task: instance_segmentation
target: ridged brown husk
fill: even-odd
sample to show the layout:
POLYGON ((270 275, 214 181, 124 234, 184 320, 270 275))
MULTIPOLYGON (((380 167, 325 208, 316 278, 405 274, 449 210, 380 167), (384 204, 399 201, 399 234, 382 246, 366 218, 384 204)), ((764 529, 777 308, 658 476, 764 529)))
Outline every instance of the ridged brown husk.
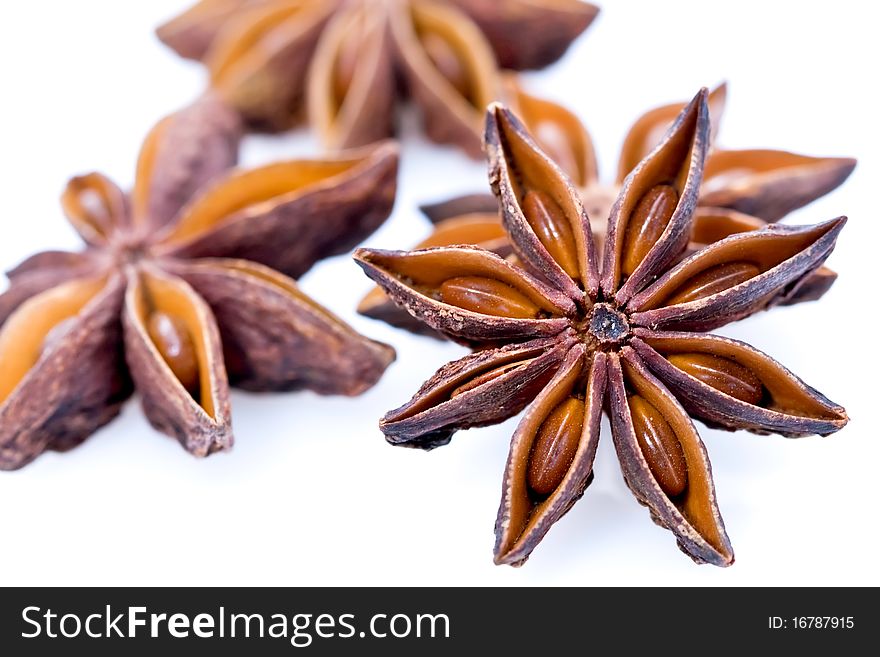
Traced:
POLYGON ((253 390, 310 389, 322 394, 356 395, 375 383, 395 356, 392 348, 365 338, 301 292, 291 277, 305 272, 317 259, 346 251, 378 227, 391 211, 396 186, 397 150, 390 142, 324 160, 283 162, 249 170, 235 170, 241 127, 237 115, 216 98, 207 97, 160 122, 143 143, 133 192, 126 194, 102 174, 90 174, 71 179, 61 201, 69 220, 88 245, 79 253, 48 251, 31 257, 9 272, 10 286, 0 299, 0 469, 20 468, 47 449, 68 450, 113 418, 134 388, 139 392, 146 417, 159 430, 173 436, 193 455, 203 456, 232 447, 229 383, 253 390))
MULTIPOLYGON (((727 566, 735 559, 719 510, 708 456, 691 417, 716 427, 790 436, 834 433, 847 423, 846 412, 766 355, 744 343, 703 333, 760 311, 812 278, 831 252, 846 218, 806 227, 768 225, 713 238, 714 225, 694 230, 709 141, 710 95, 704 89, 680 111, 658 145, 633 167, 609 213, 600 259, 581 193, 555 161, 542 151, 513 113, 499 104, 488 111, 485 138, 492 185, 515 262, 474 246, 437 246, 403 253, 360 248, 355 259, 392 301, 438 333, 478 348, 473 354, 441 368, 409 402, 385 415, 379 424, 391 444, 429 449, 447 443, 456 430, 500 422, 526 408, 511 443, 496 526, 495 563, 521 565, 551 527, 581 496, 591 481, 602 411, 609 416, 615 448, 628 486, 656 523, 672 531, 681 549, 696 562, 727 566), (712 244, 694 248, 695 233, 712 244)), ((472 199, 461 205, 472 211, 482 208, 472 199)), ((443 206, 428 211, 443 218, 443 206)))

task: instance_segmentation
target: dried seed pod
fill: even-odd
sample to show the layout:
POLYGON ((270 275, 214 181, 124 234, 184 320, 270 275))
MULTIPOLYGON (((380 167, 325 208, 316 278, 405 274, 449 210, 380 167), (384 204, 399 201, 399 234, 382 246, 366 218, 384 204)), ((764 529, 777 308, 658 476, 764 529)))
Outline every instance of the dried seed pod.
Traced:
POLYGON ((704 205, 730 208, 770 221, 775 221, 835 189, 851 174, 857 162, 851 158, 819 158, 772 150, 715 150, 708 161, 705 169, 701 200, 704 205))
POLYGON ((810 227, 770 225, 760 230, 737 234, 711 245, 687 258, 629 301, 628 306, 633 312, 632 318, 635 323, 644 326, 704 331, 717 327, 766 307, 780 291, 814 272, 829 255, 845 222, 844 217, 810 227))
POLYGON ((536 140, 550 157, 557 163, 564 172, 575 180, 582 175, 579 171, 578 159, 567 139, 566 133, 555 123, 548 121, 541 121, 533 129, 536 140))
POLYGON ((28 258, 7 273, 10 283, 8 289, 0 295, 0 327, 26 301, 41 293, 76 279, 97 277, 106 272, 106 264, 96 251, 88 250, 82 253, 73 253, 58 251, 47 251, 38 253, 28 258))
POLYGON ((581 344, 569 351, 554 378, 540 393, 521 420, 512 441, 503 483, 503 494, 496 523, 495 562, 521 566, 552 525, 567 512, 582 495, 591 479, 606 382, 606 354, 598 353, 589 358, 581 344), (560 427, 563 440, 558 453, 548 442, 554 432, 555 424, 560 427), (573 392, 583 391, 584 399, 573 399, 573 392))
POLYGON ((323 160, 299 160, 269 165, 251 170, 229 174, 184 208, 179 219, 162 238, 161 254, 179 257, 230 257, 257 261, 292 277, 299 276, 321 258, 347 251, 377 228, 390 213, 395 197, 398 151, 394 144, 384 143, 323 160))
MULTIPOLYGON (((691 239, 691 248, 712 244, 735 234, 763 228, 768 223, 760 219, 726 208, 698 207, 695 216, 691 239)), ((790 305, 819 299, 829 290, 837 277, 836 273, 824 266, 817 269, 794 284, 781 291, 772 301, 773 305, 790 305)))
POLYGON ((778 294, 773 300, 774 304, 786 306, 820 299, 830 289, 837 279, 837 273, 827 267, 822 266, 778 294))
POLYGON ((124 287, 123 278, 116 276, 109 278, 79 278, 50 288, 33 296, 18 306, 0 328, 0 444, 0 469, 20 468, 47 449, 67 449, 79 443, 118 414, 121 405, 131 392, 131 383, 124 371, 121 355, 121 338, 118 322, 124 287), (53 339, 52 332, 57 328, 63 331, 63 339, 53 339), (54 412, 63 407, 64 413, 54 412))
POLYGON ((127 214, 127 205, 125 194, 109 179, 97 172, 77 177, 70 180, 61 198, 62 207, 68 219, 86 243, 90 245, 105 245, 114 225, 125 222, 127 214))
MULTIPOLYGON (((442 221, 428 238, 416 245, 416 249, 463 244, 472 244, 506 257, 510 254, 511 246, 497 214, 476 213, 463 215, 442 221)), ((442 338, 441 334, 427 327, 421 322, 414 320, 410 314, 393 303, 380 287, 376 286, 360 302, 357 309, 358 313, 413 332, 437 338, 442 338)))
POLYGON ((709 461, 704 446, 687 414, 670 393, 644 366, 632 348, 624 347, 619 354, 610 355, 608 372, 613 437, 626 482, 638 499, 650 509, 654 520, 674 533, 681 549, 698 562, 706 562, 721 566, 731 565, 734 557, 716 502, 709 461), (645 451, 637 433, 647 424, 663 435, 657 439, 664 446, 663 450, 645 451), (631 412, 632 400, 627 398, 627 388, 646 401, 650 408, 637 406, 640 420, 631 412), (680 453, 673 455, 669 445, 679 445, 680 453), (656 475, 655 470, 661 472, 662 478, 656 475))
POLYGON ((492 51, 478 27, 462 12, 451 6, 426 2, 414 2, 403 11, 391 12, 390 23, 397 57, 410 94, 424 114, 425 128, 430 138, 440 143, 454 143, 476 158, 481 152, 479 133, 483 109, 500 94, 500 80, 492 51))
POLYGON ((407 298, 406 308, 431 327, 452 338, 468 343, 482 338, 489 331, 513 337, 530 338, 557 334, 566 326, 566 321, 549 317, 574 311, 574 302, 566 296, 553 292, 537 279, 522 276, 518 270, 497 255, 472 247, 441 247, 411 252, 401 252, 357 249, 355 259, 368 275, 382 287, 392 300, 407 298), (452 297, 444 298, 442 285, 454 278, 481 279, 501 294, 484 305, 479 305, 479 297, 472 297, 460 288, 454 288, 452 297), (505 317, 505 305, 498 305, 505 299, 521 305, 527 302, 541 311, 541 318, 505 317))
MULTIPOLYGON (((826 194, 841 184, 851 173, 856 163, 852 158, 816 158, 779 151, 758 149, 730 151, 715 148, 707 157, 699 201, 702 206, 727 208, 742 211, 766 221, 774 222, 792 211, 826 194)), ((628 133, 621 150, 618 169, 618 183, 622 182, 639 161, 646 156, 657 143, 668 125, 684 105, 672 104, 648 111, 637 120, 628 133)), ((709 94, 712 141, 714 142, 726 100, 727 84, 722 84, 709 94)))
POLYGON ((597 182, 598 176, 598 167, 591 137, 577 117, 559 104, 526 94, 515 75, 506 75, 504 79, 505 98, 515 113, 520 116, 539 146, 552 158, 580 189, 597 182))
POLYGON ((477 352, 445 366, 429 379, 409 402, 385 415, 380 424, 387 440, 393 444, 429 449, 446 444, 457 429, 496 423, 517 414, 551 379, 568 351, 576 343, 573 334, 569 333, 563 340, 538 339, 497 349, 488 349, 477 352))
MULTIPOLYGON (((496 215, 489 213, 476 213, 457 216, 456 212, 464 212, 496 205, 493 197, 490 205, 484 196, 477 196, 455 198, 445 202, 425 207, 430 219, 437 222, 432 236, 415 245, 416 249, 457 244, 473 244, 508 257, 512 247, 496 215)), ((699 247, 719 241, 734 234, 756 230, 767 225, 762 220, 725 208, 698 208, 695 214, 690 250, 696 251, 699 247)), ((409 331, 434 337, 443 337, 412 317, 405 310, 393 304, 377 287, 364 298, 358 308, 359 313, 409 331)), ((790 305, 819 298, 831 287, 837 275, 827 267, 821 267, 800 281, 779 291, 767 305, 790 305)), ((594 240, 601 249, 601 233, 594 231, 594 240)))
MULTIPOLYGON (((628 131, 621 148, 618 164, 617 183, 621 184, 640 162, 648 156, 660 142, 678 115, 685 109, 687 103, 673 103, 652 109, 641 115, 628 131)), ((727 98, 727 83, 722 83, 707 94, 707 104, 710 120, 710 142, 714 142, 723 116, 727 98)), ((709 154, 707 161, 712 158, 709 154)))
POLYGON ((207 305, 184 281, 148 267, 139 272, 131 271, 123 316, 126 354, 135 384, 142 395, 142 403, 146 416, 154 427, 177 438, 186 449, 198 457, 232 447, 231 421, 227 379, 218 329, 207 305), (165 359, 160 346, 151 339, 148 327, 149 318, 157 312, 174 317, 181 331, 189 335, 195 357, 197 374, 196 381, 180 381, 165 359), (186 383, 192 384, 192 392, 187 388, 186 383))
POLYGON ((574 299, 581 299, 584 290, 593 291, 598 287, 598 275, 592 253, 594 248, 588 219, 578 196, 565 174, 533 142, 518 119, 507 109, 495 103, 488 110, 485 139, 490 168, 490 181, 501 200, 502 218, 519 257, 534 271, 539 271, 547 280, 574 299), (552 252, 546 247, 551 244, 552 252))
POLYGON ((77 316, 102 290, 106 282, 100 278, 77 280, 51 289, 29 300, 4 325, 0 334, 0 350, 2 354, 3 372, 0 378, 0 405, 10 396, 46 352, 47 341, 52 342, 51 332, 63 325, 69 330, 69 320, 78 321, 77 316))
POLYGON ((316 129, 323 144, 329 149, 358 147, 389 137, 393 132, 393 110, 395 82, 393 73, 392 52, 384 10, 376 11, 364 5, 354 4, 340 10, 326 28, 319 42, 310 66, 307 95, 309 119, 316 129))
POLYGON ((364 34, 359 30, 348 34, 346 39, 341 43, 339 49, 335 54, 335 58, 332 64, 332 72, 329 76, 332 86, 333 101, 337 107, 341 107, 349 92, 355 77, 355 71, 360 60, 360 53, 364 46, 364 34))
POLYGON ((204 58, 214 40, 226 24, 244 7, 253 7, 268 0, 201 0, 188 10, 160 26, 156 31, 158 38, 184 58, 200 60, 204 58))
MULTIPOLYGON (((517 84, 513 75, 506 79, 506 96, 523 117, 536 139, 557 161, 564 169, 570 169, 561 161, 567 157, 556 152, 549 143, 542 143, 538 130, 541 125, 548 125, 557 132, 567 134, 566 142, 573 148, 581 143, 580 135, 588 142, 589 137, 575 116, 555 104, 528 97, 517 84)), ((690 250, 714 242, 736 233, 759 228, 766 225, 765 221, 726 208, 704 207, 698 206, 695 213, 691 236, 690 250)), ((630 146, 637 145, 641 156, 650 152, 672 121, 676 112, 686 106, 683 102, 649 112, 634 126, 627 140, 630 146)), ((836 277, 833 272, 823 267, 814 273, 778 292, 767 305, 788 305, 819 298, 829 289, 836 277)), ((582 203, 591 218, 607 216, 617 190, 612 186, 599 185, 595 180, 584 187, 577 175, 569 171, 581 189, 582 203)), ((435 223, 464 212, 493 209, 496 202, 478 197, 468 197, 428 207, 429 216, 435 223)), ((726 95, 726 85, 722 85, 708 94, 707 103, 711 119, 710 132, 715 132, 726 95)), ((397 326, 419 331, 414 323, 388 307, 382 307, 380 318, 397 326)), ((603 227, 593 221, 593 238, 600 251, 605 241, 603 227)), ((522 263, 534 274, 541 277, 540 270, 530 266, 526 260, 522 263)), ((654 240, 644 240, 645 247, 649 247, 654 240)), ((376 296, 373 301, 377 303, 382 297, 376 296)), ((373 316, 379 317, 379 312, 373 312, 373 316)), ((625 171, 634 167, 635 161, 625 171)), ((706 161, 712 160, 709 153, 706 161)))
POLYGON ((707 104, 707 92, 704 88, 684 109, 657 148, 638 165, 623 182, 621 192, 610 213, 603 260, 602 288, 609 299, 614 289, 616 302, 623 304, 682 254, 690 238, 692 220, 708 145, 709 120, 707 104), (651 211, 653 195, 659 193, 663 201, 651 211), (674 197, 678 202, 669 214, 669 204, 674 197), (670 191, 654 190, 660 185, 672 187, 670 191), (647 195, 646 205, 639 207, 647 195), (658 238, 653 237, 663 226, 658 238), (632 271, 627 277, 625 270, 632 271))
POLYGON ((471 101, 473 89, 469 73, 461 56, 450 42, 440 32, 425 31, 418 35, 423 49, 437 70, 455 89, 465 99, 471 101))
POLYGON ((518 70, 542 68, 552 63, 562 56, 572 41, 587 28, 599 12, 599 7, 580 0, 555 0, 551 2, 536 2, 528 0, 449 0, 450 4, 456 5, 469 14, 489 40, 502 68, 518 70))
MULTIPOLYGON (((157 123, 144 140, 138 158, 135 182, 131 195, 131 221, 142 233, 158 231, 174 221, 185 204, 210 184, 218 180, 237 163, 242 127, 239 116, 215 96, 210 95, 157 123)), ((124 226, 130 220, 124 211, 114 223, 116 227, 124 226)))
POLYGON ((827 435, 846 425, 847 416, 842 407, 830 401, 767 355, 742 342, 719 336, 679 332, 660 332, 637 329, 632 345, 647 365, 675 394, 689 412, 712 426, 730 429, 741 428, 760 433, 773 432, 792 437, 814 434, 827 435))
POLYGON ((212 87, 252 125, 271 130, 281 130, 289 128, 301 118, 309 66, 314 51, 328 22, 336 8, 336 2, 318 2, 305 5, 301 3, 269 3, 238 15, 229 29, 222 30, 214 40, 204 62, 209 69, 212 87))
MULTIPOLYGON (((5 273, 10 280, 13 287, 24 278, 33 274, 64 273, 67 280, 80 277, 78 274, 94 268, 96 251, 88 250, 81 252, 74 252, 49 250, 37 253, 27 258, 5 273)), ((0 318, 0 324, 4 323, 0 318)))

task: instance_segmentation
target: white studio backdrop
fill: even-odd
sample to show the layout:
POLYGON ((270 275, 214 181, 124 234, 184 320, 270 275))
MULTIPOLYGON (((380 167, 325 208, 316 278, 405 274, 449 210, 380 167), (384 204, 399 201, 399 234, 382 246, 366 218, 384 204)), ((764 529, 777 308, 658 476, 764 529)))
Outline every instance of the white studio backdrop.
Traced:
MULTIPOLYGON (((347 255, 323 262, 301 279, 304 289, 367 335, 396 346, 399 358, 376 387, 359 398, 322 397, 309 393, 258 395, 233 392, 236 445, 232 453, 198 461, 148 425, 135 399, 115 421, 69 454, 48 453, 20 471, 0 474, 0 503, 3 509, 0 585, 833 585, 879 584, 875 485, 880 455, 877 431, 875 316, 870 304, 876 297, 878 144, 876 86, 869 80, 879 59, 871 9, 862 2, 607 2, 597 21, 557 65, 526 77, 529 89, 567 104, 587 124, 596 143, 602 172, 610 178, 626 128, 641 112, 657 104, 687 99, 701 86, 728 80, 731 92, 719 143, 730 148, 767 147, 812 154, 859 157, 859 168, 842 188, 786 219, 807 224, 847 213, 851 220, 829 262, 841 279, 823 301, 765 313, 722 330, 771 354, 821 391, 847 407, 853 422, 834 437, 794 439, 700 429, 712 462, 720 505, 738 560, 732 568, 698 567, 676 549, 672 535, 654 525, 623 484, 605 421, 592 487, 571 512, 554 527, 523 569, 492 565, 493 528, 509 438, 517 422, 457 434, 449 446, 428 453, 389 447, 376 426, 381 413, 405 401, 438 366, 465 353, 462 348, 408 335, 355 315, 356 302, 372 286, 347 255)), ((202 69, 173 55, 153 37, 152 27, 189 5, 187 0, 0 3, 0 209, 0 265, 4 270, 38 249, 79 247, 62 216, 57 198, 69 176, 98 169, 128 187, 142 136, 157 119, 193 98, 205 84, 202 69)), ((406 248, 430 230, 416 205, 486 188, 485 165, 421 139, 413 113, 405 115, 399 193, 394 215, 368 242, 371 247, 406 248)), ((319 154, 315 140, 302 131, 280 137, 250 137, 242 159, 248 165, 319 154)))

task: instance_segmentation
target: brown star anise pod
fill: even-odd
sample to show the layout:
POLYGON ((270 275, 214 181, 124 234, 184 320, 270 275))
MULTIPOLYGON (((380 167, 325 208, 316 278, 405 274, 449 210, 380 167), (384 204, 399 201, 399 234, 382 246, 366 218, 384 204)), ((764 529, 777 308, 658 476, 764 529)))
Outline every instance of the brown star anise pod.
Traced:
POLYGON ((358 394, 375 383, 395 356, 391 348, 362 336, 301 292, 290 275, 300 275, 318 258, 346 251, 377 227, 391 212, 396 187, 397 149, 390 143, 325 160, 282 162, 250 170, 230 170, 237 158, 240 126, 237 116, 218 101, 206 98, 158 123, 146 139, 139 158, 134 191, 128 196, 104 176, 94 173, 72 179, 62 197, 63 209, 88 248, 78 253, 48 251, 31 257, 9 273, 10 287, 0 298, 0 469, 17 469, 48 449, 65 450, 77 445, 116 415, 134 387, 140 393, 146 417, 156 428, 177 438, 190 453, 202 456, 231 447, 229 384, 256 391, 307 388, 323 394, 358 394))
POLYGON ((542 68, 560 57, 574 39, 591 23, 599 9, 577 0, 204 0, 158 29, 159 38, 183 56, 202 60, 210 71, 212 87, 257 127, 282 130, 296 123, 306 113, 327 147, 333 148, 358 146, 391 136, 395 104, 403 89, 423 111, 427 133, 435 141, 456 144, 479 157, 482 114, 490 101, 497 99, 502 87, 498 65, 515 69, 542 68))
MULTIPOLYGON (((691 250, 739 233, 760 228, 830 192, 846 180, 857 163, 853 158, 812 157, 776 150, 727 150, 711 148, 707 157, 692 227, 691 250)), ((642 115, 629 130, 623 146, 615 182, 607 186, 600 181, 592 141, 587 130, 574 114, 558 104, 527 94, 513 76, 507 76, 505 98, 509 98, 535 141, 574 181, 590 217, 599 221, 593 228, 598 250, 602 250, 605 227, 600 221, 606 218, 626 176, 657 144, 686 103, 677 103, 655 108, 642 115)), ((422 207, 423 213, 436 225, 431 235, 414 248, 472 243, 508 257, 512 248, 502 227, 497 200, 490 194, 476 194, 422 207)), ((436 337, 440 336, 389 301, 377 287, 363 299, 357 310, 362 314, 414 332, 436 337)), ((835 283, 836 273, 823 266, 794 288, 776 298, 774 304, 787 305, 819 299, 835 283)), ((719 128, 727 96, 727 84, 722 84, 709 94, 711 142, 719 128)))
POLYGON ((457 429, 498 423, 528 407, 512 439, 496 528, 495 562, 521 565, 549 529, 580 497, 591 480, 602 411, 610 417, 614 442, 626 482, 657 523, 673 531, 682 550, 696 561, 729 566, 734 556, 719 513, 708 458, 690 415, 713 427, 796 436, 834 433, 848 421, 845 412, 768 356, 740 341, 702 333, 753 314, 820 266, 830 253, 845 222, 843 217, 811 227, 773 225, 726 238, 686 256, 709 137, 707 94, 704 89, 680 114, 658 147, 637 165, 625 181, 609 215, 601 272, 588 217, 579 193, 559 167, 534 143, 516 117, 500 105, 490 107, 485 137, 493 190, 500 200, 505 228, 525 270, 489 251, 472 246, 438 247, 408 252, 358 249, 357 262, 394 300, 432 328, 479 350, 440 369, 409 402, 385 415, 380 426, 391 444, 429 449, 447 443, 457 429))

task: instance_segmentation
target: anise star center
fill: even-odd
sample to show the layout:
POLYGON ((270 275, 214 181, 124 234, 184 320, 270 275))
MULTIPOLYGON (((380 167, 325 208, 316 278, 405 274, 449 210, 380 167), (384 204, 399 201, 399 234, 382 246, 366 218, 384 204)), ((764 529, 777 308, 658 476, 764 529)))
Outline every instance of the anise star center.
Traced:
POLYGON ((128 265, 137 265, 143 261, 152 257, 150 240, 145 236, 130 232, 119 232, 110 243, 108 247, 113 257, 113 261, 118 267, 122 268, 128 265))
POLYGON ((579 330, 582 340, 589 346, 602 350, 618 347, 628 340, 631 334, 630 325, 626 315, 608 303, 596 303, 587 314, 585 319, 579 330))

